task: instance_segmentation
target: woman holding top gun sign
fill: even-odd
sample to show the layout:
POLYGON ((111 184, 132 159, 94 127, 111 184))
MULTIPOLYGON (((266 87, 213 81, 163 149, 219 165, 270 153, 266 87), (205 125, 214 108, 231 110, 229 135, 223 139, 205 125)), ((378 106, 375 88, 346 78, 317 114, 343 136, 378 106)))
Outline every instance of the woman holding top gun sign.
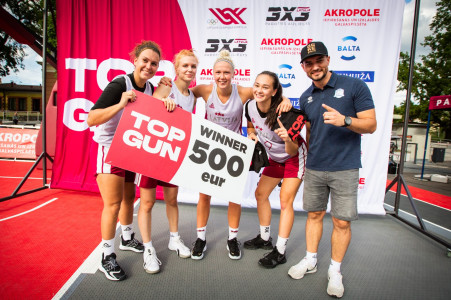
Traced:
MULTIPOLYGON (((157 256, 151 240, 151 212, 156 200, 156 186, 159 185, 163 187, 164 198, 166 205, 166 211, 169 223, 170 237, 168 247, 171 250, 176 251, 179 257, 184 258, 188 258, 191 256, 190 249, 186 247, 178 232, 178 207, 177 203, 178 187, 143 175, 137 174, 135 182, 140 188, 141 202, 140 207, 149 217, 142 220, 143 222, 140 227, 144 245, 148 249, 144 256, 144 269, 149 273, 155 273, 159 272, 161 263, 157 256)), ((177 78, 172 83, 172 87, 160 83, 153 96, 174 104, 172 111, 176 106, 192 113, 195 105, 195 98, 192 92, 188 88, 191 83, 195 78, 198 64, 198 60, 192 50, 182 50, 174 56, 174 65, 177 78)))
MULTIPOLYGON (((152 96, 154 88, 148 80, 154 76, 158 68, 160 59, 160 47, 152 41, 143 41, 135 47, 131 54, 135 68, 133 73, 117 77, 107 85, 88 115, 87 122, 89 126, 98 126, 95 131, 93 139, 98 143, 96 178, 104 205, 101 217, 102 255, 101 264, 99 268, 109 280, 118 281, 126 279, 126 274, 118 264, 114 250, 114 244, 117 219, 119 218, 122 229, 121 242, 119 248, 123 250, 128 250, 142 253, 144 249, 143 244, 135 239, 132 226, 133 218, 133 205, 135 197, 134 173, 105 163, 105 158, 107 154, 124 108, 127 104, 138 100, 133 89, 152 96)), ((149 223, 150 215, 142 212, 141 207, 138 215, 140 230, 145 231, 144 225, 149 223)), ((167 109, 172 110, 176 106, 167 98, 164 102, 167 109)))

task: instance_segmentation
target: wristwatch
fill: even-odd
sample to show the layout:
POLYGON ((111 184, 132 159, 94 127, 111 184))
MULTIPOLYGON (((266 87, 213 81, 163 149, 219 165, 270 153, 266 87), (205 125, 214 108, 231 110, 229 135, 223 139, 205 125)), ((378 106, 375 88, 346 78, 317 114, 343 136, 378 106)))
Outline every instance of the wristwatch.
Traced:
POLYGON ((351 125, 352 121, 351 117, 349 116, 345 116, 344 120, 344 124, 343 127, 347 127, 351 125))

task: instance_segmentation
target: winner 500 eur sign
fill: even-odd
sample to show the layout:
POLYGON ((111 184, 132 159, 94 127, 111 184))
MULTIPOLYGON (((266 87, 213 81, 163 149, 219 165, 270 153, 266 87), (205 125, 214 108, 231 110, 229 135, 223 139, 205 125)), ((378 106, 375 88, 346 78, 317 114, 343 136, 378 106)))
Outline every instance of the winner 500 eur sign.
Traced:
POLYGON ((242 195, 249 171, 254 146, 254 142, 240 135, 211 122, 197 117, 177 107, 173 112, 167 112, 162 101, 136 91, 137 101, 128 104, 124 110, 106 159, 109 164, 153 178, 240 204, 242 195))

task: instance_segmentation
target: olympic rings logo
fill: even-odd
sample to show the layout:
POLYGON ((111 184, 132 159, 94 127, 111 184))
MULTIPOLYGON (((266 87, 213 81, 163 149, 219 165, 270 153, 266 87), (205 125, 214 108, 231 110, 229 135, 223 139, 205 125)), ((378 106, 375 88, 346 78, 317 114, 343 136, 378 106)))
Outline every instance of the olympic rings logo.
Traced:
POLYGON ((208 25, 216 25, 218 22, 218 20, 216 19, 208 19, 207 22, 208 25))

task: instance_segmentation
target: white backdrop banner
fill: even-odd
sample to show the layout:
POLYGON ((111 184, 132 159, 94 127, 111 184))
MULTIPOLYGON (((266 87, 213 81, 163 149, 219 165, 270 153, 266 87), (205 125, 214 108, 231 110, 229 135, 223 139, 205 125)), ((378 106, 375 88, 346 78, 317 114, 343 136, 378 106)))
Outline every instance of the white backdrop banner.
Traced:
MULTIPOLYGON (((252 86, 254 79, 261 71, 270 70, 278 74, 286 96, 292 100, 294 106, 299 106, 298 98, 311 82, 300 66, 300 50, 309 42, 314 40, 324 42, 328 49, 331 60, 329 69, 341 74, 359 78, 365 81, 371 90, 375 104, 378 126, 377 131, 371 135, 363 135, 361 152, 362 166, 360 172, 358 206, 359 213, 384 214, 383 204, 387 177, 387 168, 393 109, 393 97, 395 90, 404 4, 405 0, 343 0, 315 1, 277 0, 247 1, 217 0, 201 1, 177 0, 185 19, 193 49, 195 49, 200 61, 196 78, 197 84, 208 84, 213 81, 212 70, 213 64, 219 52, 224 49, 229 50, 236 66, 234 82, 243 86, 252 86)), ((241 202, 243 206, 256 207, 254 193, 260 174, 251 173, 246 184, 246 189, 241 202)), ((180 189, 180 201, 196 203, 198 198, 198 192, 180 189)), ((270 197, 271 207, 280 208, 279 197, 280 187, 276 187, 270 197)), ((294 204, 296 210, 302 210, 302 184, 294 204)), ((211 203, 227 205, 226 202, 213 198, 211 203)), ((202 104, 197 107, 196 113, 202 115, 204 111, 202 104)))
MULTIPOLYGON (((182 49, 194 48, 200 62, 196 79, 197 84, 208 84, 213 80, 212 67, 219 52, 223 49, 229 50, 236 66, 233 82, 248 87, 252 86, 256 75, 265 70, 277 72, 285 94, 297 108, 299 96, 312 84, 300 66, 300 50, 309 42, 315 40, 325 42, 331 58, 330 69, 338 73, 362 79, 368 84, 375 102, 378 125, 376 132, 370 135, 363 135, 361 153, 363 167, 360 171, 358 207, 360 213, 385 214, 383 206, 387 176, 388 158, 402 22, 405 0, 202 0, 98 0, 94 1, 78 0, 56 0, 58 9, 57 30, 58 46, 58 95, 57 138, 51 183, 51 187, 87 191, 98 191, 95 179, 95 161, 97 145, 92 139, 94 128, 89 128, 86 122, 86 116, 106 86, 115 76, 131 72, 134 68, 129 56, 130 51, 140 40, 153 40, 161 46, 163 55, 158 71, 151 81, 156 84, 162 76, 174 77, 175 72, 170 59, 182 49)), ((259 178, 259 174, 249 173, 242 201, 243 206, 256 207, 254 192, 259 178)), ((180 201, 198 203, 198 191, 182 189, 179 196, 180 201)), ((278 187, 271 194, 270 200, 272 208, 280 208, 278 187)), ((302 209, 302 199, 303 187, 301 186, 294 204, 296 210, 302 209)), ((196 111, 200 117, 204 117, 204 101, 198 101, 196 111)), ((227 205, 228 201, 213 198, 211 203, 227 205)))

